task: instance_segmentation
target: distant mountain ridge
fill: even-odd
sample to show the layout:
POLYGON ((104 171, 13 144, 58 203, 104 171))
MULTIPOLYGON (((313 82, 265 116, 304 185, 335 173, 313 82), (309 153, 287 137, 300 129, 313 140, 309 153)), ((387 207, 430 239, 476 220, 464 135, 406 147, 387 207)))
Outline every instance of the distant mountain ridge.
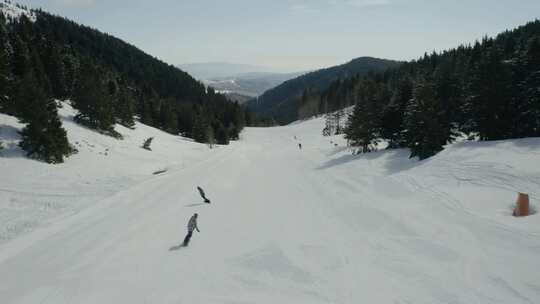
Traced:
POLYGON ((234 93, 252 97, 256 97, 288 80, 299 76, 305 73, 301 72, 295 73, 282 73, 260 72, 251 72, 235 75, 237 76, 200 80, 205 84, 214 88, 219 92, 227 94, 230 93, 234 93))
POLYGON ((268 67, 244 64, 226 63, 218 62, 214 63, 211 62, 207 63, 200 63, 179 65, 177 66, 208 86, 213 87, 216 91, 225 94, 233 94, 254 97, 261 95, 262 93, 281 84, 285 81, 304 74, 306 72, 285 73, 277 72, 276 69, 268 67))
POLYGON ((209 79, 207 80, 222 78, 229 78, 243 74, 256 72, 277 73, 277 70, 270 67, 246 64, 242 64, 223 62, 204 62, 202 63, 197 63, 179 64, 178 67, 198 79, 209 79))
POLYGON ((371 57, 359 57, 344 64, 324 69, 317 70, 287 81, 280 85, 267 91, 257 98, 247 103, 248 107, 263 118, 272 119, 281 124, 290 123, 298 118, 298 101, 305 90, 320 91, 325 90, 334 80, 346 78, 356 75, 364 75, 370 72, 380 72, 392 67, 399 66, 401 62, 390 60, 371 57))

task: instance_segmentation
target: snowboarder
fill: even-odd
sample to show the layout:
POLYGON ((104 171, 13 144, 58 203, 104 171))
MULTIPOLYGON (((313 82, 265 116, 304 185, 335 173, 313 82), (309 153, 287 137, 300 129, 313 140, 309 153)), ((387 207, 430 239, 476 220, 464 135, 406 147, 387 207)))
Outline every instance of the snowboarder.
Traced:
POLYGON ((199 190, 200 195, 204 200, 205 203, 211 203, 211 201, 207 198, 206 198, 204 190, 199 186, 197 186, 198 192, 199 190))
POLYGON ((197 225, 197 219, 198 215, 196 212, 190 219, 187 226, 188 230, 188 233, 185 238, 183 242, 183 246, 188 246, 194 230, 198 230, 196 231, 200 232, 197 225))

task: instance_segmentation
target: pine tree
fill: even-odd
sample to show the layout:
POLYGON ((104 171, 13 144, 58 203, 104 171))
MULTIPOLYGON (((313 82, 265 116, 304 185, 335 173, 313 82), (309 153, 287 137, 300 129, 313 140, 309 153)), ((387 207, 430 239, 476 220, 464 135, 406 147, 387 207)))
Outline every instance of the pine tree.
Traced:
POLYGON ((140 96, 140 111, 139 109, 140 116, 140 121, 144 124, 151 126, 155 126, 154 123, 152 112, 152 105, 150 101, 144 96, 140 96))
POLYGON ((255 126, 256 123, 258 119, 257 118, 255 114, 246 108, 244 107, 242 107, 243 116, 244 118, 245 126, 255 126))
POLYGON ((466 99, 465 112, 469 119, 466 124, 468 128, 467 132, 477 132, 481 140, 496 140, 510 138, 514 116, 514 108, 512 107, 511 66, 503 61, 501 50, 494 46, 486 49, 479 60, 472 69, 468 89, 468 96, 466 99))
POLYGON ((0 112, 9 112, 8 108, 9 94, 10 82, 11 78, 9 65, 9 61, 7 50, 6 51, 8 38, 5 26, 5 19, 2 13, 0 11, 0 112))
POLYGON ((341 134, 344 132, 344 128, 342 126, 341 121, 344 115, 344 113, 343 109, 338 109, 340 110, 335 111, 332 116, 334 128, 334 133, 332 134, 337 135, 341 134))
POLYGON ((21 122, 27 124, 20 133, 22 138, 20 145, 26 152, 29 157, 42 160, 49 163, 59 163, 63 162, 65 156, 70 155, 73 151, 67 139, 67 134, 58 116, 56 103, 52 98, 48 98, 45 93, 38 84, 32 72, 28 72, 18 84, 18 88, 16 96, 16 101, 21 103, 24 102, 24 106, 19 109, 19 118, 21 122))
POLYGON ((133 128, 135 124, 134 120, 135 106, 134 108, 135 103, 133 95, 130 90, 130 89, 123 86, 119 86, 116 92, 116 96, 114 98, 114 115, 118 123, 128 128, 133 128))
POLYGON ((436 94, 436 87, 432 80, 421 77, 416 80, 413 91, 413 97, 408 105, 404 119, 405 129, 405 138, 407 146, 411 151, 410 158, 417 157, 421 160, 428 158, 443 150, 443 146, 452 141, 454 134, 450 125, 445 123, 443 118, 445 114, 440 103, 438 102, 436 94))
POLYGON ((323 136, 330 136, 334 134, 335 132, 335 128, 334 124, 333 113, 327 113, 325 116, 325 126, 322 132, 323 136))
MULTIPOLYGON (((17 37, 15 41, 15 55, 13 59, 15 73, 13 83, 13 95, 8 106, 17 116, 20 121, 26 125, 20 133, 22 138, 19 144, 29 157, 42 160, 51 163, 63 163, 64 157, 74 152, 68 143, 67 134, 58 116, 56 101, 48 96, 48 92, 44 87, 48 87, 46 76, 38 53, 35 48, 30 49, 24 41, 17 37)), ((28 21, 22 18, 23 28, 27 29, 28 21)))
POLYGON ((209 128, 211 128, 204 115, 200 114, 198 114, 195 120, 192 133, 193 139, 197 142, 201 143, 205 143, 209 142, 209 131, 208 133, 209 128))
POLYGON ((178 129, 178 118, 176 112, 172 106, 175 100, 170 99, 161 101, 160 114, 161 128, 172 134, 178 134, 179 130, 178 129))
POLYGON ((33 71, 31 63, 30 52, 26 43, 18 36, 12 39, 12 56, 10 58, 4 48, 4 52, 3 57, 11 62, 5 62, 0 69, 4 75, 3 80, 6 84, 0 88, 0 91, 3 91, 2 98, 1 110, 6 113, 13 115, 17 115, 17 110, 24 105, 25 101, 23 99, 22 104, 16 102, 15 97, 9 95, 15 95, 17 86, 21 83, 21 79, 28 73, 33 73, 33 71), (11 63, 11 68, 10 70, 9 63, 11 63))
MULTIPOLYGON (((65 90, 65 97, 70 98, 73 96, 75 89, 79 76, 80 64, 79 60, 76 55, 71 52, 65 49, 61 56, 62 61, 61 66, 62 71, 61 72, 61 76, 63 77, 62 82, 62 89, 65 90)), ((57 97, 61 99, 61 96, 57 97)))
POLYGON ((190 103, 186 105, 179 105, 178 107, 177 116, 178 122, 177 126, 179 131, 182 136, 194 138, 193 133, 196 115, 194 108, 190 103))
POLYGON ((44 67, 49 79, 53 96, 59 99, 66 99, 70 96, 69 85, 70 80, 67 79, 67 73, 60 48, 52 43, 51 41, 44 41, 41 52, 42 62, 44 63, 44 67))
POLYGON ((91 63, 88 61, 82 63, 81 70, 81 74, 73 98, 74 106, 79 112, 75 117, 76 121, 86 126, 107 133, 105 134, 114 135, 114 111, 108 87, 102 82, 103 76, 102 71, 91 63))
POLYGON ((230 140, 238 140, 241 130, 242 129, 235 124, 234 123, 230 123, 228 127, 226 129, 228 136, 230 140))
POLYGON ((32 69, 30 56, 30 52, 27 44, 20 36, 16 36, 13 40, 12 47, 13 45, 13 53, 12 64, 13 74, 17 77, 22 78, 28 72, 32 69))
POLYGON ((345 137, 350 145, 354 147, 360 147, 359 152, 363 153, 370 152, 376 148, 377 144, 377 136, 374 130, 374 122, 371 118, 372 113, 369 113, 366 103, 362 102, 355 105, 352 115, 349 117, 345 131, 345 137))
POLYGON ((345 137, 348 141, 350 145, 360 147, 359 153, 360 152, 364 153, 372 151, 377 147, 380 134, 380 119, 378 105, 380 101, 377 85, 374 81, 370 80, 364 83, 363 95, 359 100, 355 106, 352 115, 349 116, 346 129, 345 130, 345 137))
POLYGON ((215 136, 215 137, 217 144, 226 145, 230 144, 229 143, 229 134, 228 129, 224 127, 222 123, 219 123, 218 126, 215 136))
POLYGON ((236 130, 235 135, 230 137, 230 138, 234 140, 238 140, 241 130, 245 127, 247 123, 246 110, 244 107, 240 106, 238 102, 234 102, 233 107, 233 111, 234 115, 233 122, 235 126, 236 130))
POLYGON ((533 137, 540 136, 540 34, 529 39, 525 52, 519 62, 519 69, 523 75, 516 86, 517 90, 514 94, 515 98, 519 98, 519 102, 514 105, 519 115, 515 124, 516 132, 515 137, 533 137))
POLYGON ((516 86, 520 91, 513 94, 512 103, 513 109, 515 114, 512 125, 512 133, 508 135, 513 138, 532 137, 540 136, 540 71, 531 73, 516 86))
POLYGON ((212 126, 210 125, 208 125, 206 131, 206 135, 207 141, 206 141, 209 147, 212 148, 213 148, 216 142, 214 134, 214 130, 212 126))
POLYGON ((412 81, 407 77, 400 80, 398 86, 393 95, 390 101, 383 110, 381 122, 381 137, 388 140, 388 148, 390 149, 399 148, 404 146, 403 129, 403 120, 406 107, 412 97, 412 81))

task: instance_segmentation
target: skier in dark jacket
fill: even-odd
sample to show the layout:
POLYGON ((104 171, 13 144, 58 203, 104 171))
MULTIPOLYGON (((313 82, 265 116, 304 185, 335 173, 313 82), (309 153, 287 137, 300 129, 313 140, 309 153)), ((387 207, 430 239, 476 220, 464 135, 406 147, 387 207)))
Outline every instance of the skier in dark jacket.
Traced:
POLYGON ((206 198, 204 190, 199 186, 197 186, 198 192, 199 190, 200 195, 204 200, 205 203, 211 203, 209 199, 207 198, 206 198))
POLYGON ((197 219, 198 215, 196 212, 190 219, 187 226, 188 230, 188 233, 185 238, 183 244, 183 246, 188 246, 190 240, 192 236, 194 230, 198 230, 196 231, 200 232, 197 225, 197 219))

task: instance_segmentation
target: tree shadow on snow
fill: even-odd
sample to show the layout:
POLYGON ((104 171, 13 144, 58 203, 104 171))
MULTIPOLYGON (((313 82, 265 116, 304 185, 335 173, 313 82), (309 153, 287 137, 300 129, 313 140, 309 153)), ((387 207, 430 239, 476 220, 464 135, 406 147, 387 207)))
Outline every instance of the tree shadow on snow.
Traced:
POLYGON ((538 151, 536 150, 540 149, 540 138, 536 137, 537 138, 524 138, 516 140, 513 142, 515 146, 521 147, 522 148, 526 148, 533 151, 538 151))
POLYGON ((3 124, 0 124, 0 140, 19 140, 20 138, 19 132, 20 130, 12 126, 7 125, 3 124))
POLYGON ((330 157, 347 150, 350 150, 350 147, 344 146, 339 146, 341 147, 336 147, 329 153, 326 155, 330 157))
POLYGON ((502 140, 480 141, 465 141, 457 143, 452 144, 451 147, 455 149, 467 149, 490 148, 495 148, 500 145, 502 149, 506 149, 510 145, 515 147, 529 150, 533 151, 537 151, 540 147, 540 138, 536 137, 531 137, 529 138, 525 138, 502 140))
POLYGON ((393 149, 391 150, 382 150, 354 155, 350 154, 340 156, 340 157, 329 160, 322 165, 316 168, 318 170, 324 170, 333 167, 343 165, 350 162, 355 161, 367 160, 370 161, 376 160, 383 157, 384 165, 388 175, 408 170, 420 165, 429 160, 419 161, 416 158, 412 159, 409 158, 410 153, 409 149, 393 149))
POLYGON ((3 149, 0 150, 0 157, 5 158, 25 158, 25 152, 19 147, 17 143, 3 143, 3 145, 2 143, 3 149))
POLYGON ((20 140, 19 129, 11 126, 2 124, 0 127, 0 141, 2 144, 3 149, 0 149, 0 157, 9 158, 25 158, 25 152, 20 148, 18 144, 18 140, 20 140))

